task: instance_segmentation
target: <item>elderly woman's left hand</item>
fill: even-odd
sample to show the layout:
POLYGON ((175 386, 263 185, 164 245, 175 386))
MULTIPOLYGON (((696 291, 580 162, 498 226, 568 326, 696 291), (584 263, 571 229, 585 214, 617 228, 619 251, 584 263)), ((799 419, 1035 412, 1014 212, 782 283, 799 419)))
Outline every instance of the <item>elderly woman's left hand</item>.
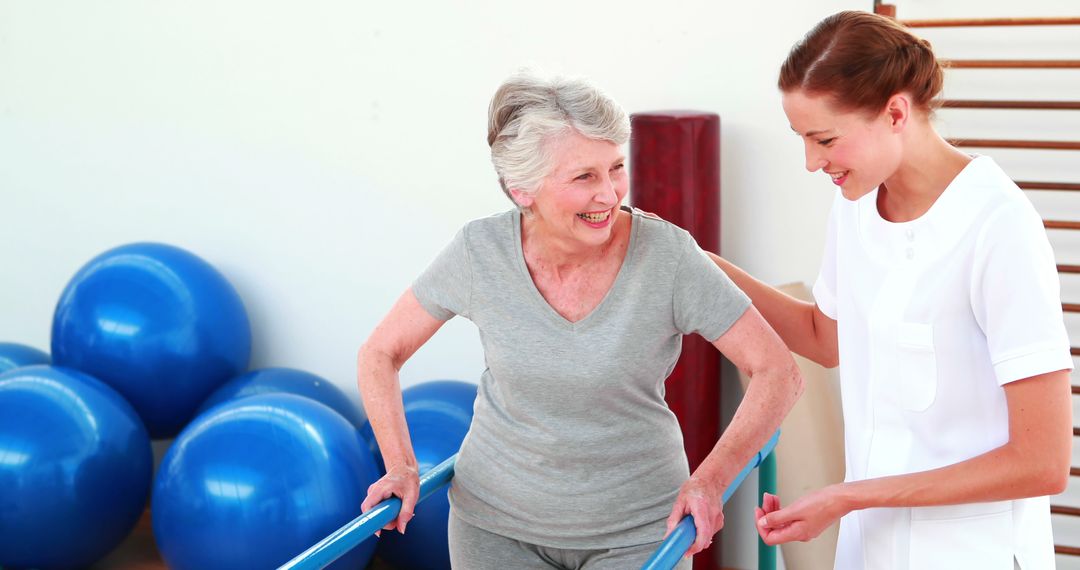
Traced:
POLYGON ((714 483, 696 475, 690 477, 681 487, 667 522, 666 538, 686 515, 693 515, 696 531, 696 537, 686 554, 687 558, 709 547, 715 534, 722 529, 724 522, 722 507, 723 488, 720 488, 714 483))

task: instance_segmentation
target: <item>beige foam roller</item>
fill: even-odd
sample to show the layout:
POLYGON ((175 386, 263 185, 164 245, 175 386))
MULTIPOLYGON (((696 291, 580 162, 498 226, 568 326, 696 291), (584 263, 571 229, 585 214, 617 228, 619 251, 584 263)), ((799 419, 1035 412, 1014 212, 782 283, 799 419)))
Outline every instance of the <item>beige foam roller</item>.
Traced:
MULTIPOLYGON (((829 370, 795 354, 795 359, 805 379, 805 391, 781 425, 782 435, 776 448, 778 493, 782 506, 811 491, 844 480, 844 463, 843 423, 838 376, 835 370, 829 370)), ((820 570, 833 568, 839 525, 835 524, 817 538, 807 543, 798 542, 781 545, 784 564, 788 570, 820 570)), ((812 300, 811 293, 803 282, 778 287, 782 291, 802 300, 812 300)), ((745 390, 748 379, 740 373, 740 381, 745 390)))

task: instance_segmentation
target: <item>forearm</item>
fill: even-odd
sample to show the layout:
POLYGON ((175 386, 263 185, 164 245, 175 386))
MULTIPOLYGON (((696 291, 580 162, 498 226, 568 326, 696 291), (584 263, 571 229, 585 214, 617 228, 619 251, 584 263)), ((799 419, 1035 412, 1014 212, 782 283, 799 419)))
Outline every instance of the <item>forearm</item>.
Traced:
POLYGON ((779 427, 783 419, 794 405, 804 388, 802 376, 789 354, 785 353, 786 360, 769 369, 758 372, 745 372, 752 377, 742 400, 728 426, 710 453, 695 472, 695 476, 709 478, 722 488, 727 488, 742 468, 765 444, 779 427))
POLYGON ((834 343, 823 342, 818 333, 815 321, 815 304, 792 297, 756 279, 724 258, 709 252, 709 256, 728 276, 737 286, 749 296, 754 305, 787 346, 794 352, 827 367, 835 367, 837 358, 834 343))
POLYGON ((1007 444, 991 451, 962 462, 937 469, 909 474, 844 483, 840 491, 848 511, 879 507, 914 507, 1011 500, 1028 497, 1056 494, 1062 491, 1068 468, 1062 469, 1053 458, 1038 454, 1026 453, 1012 445, 1007 444))
POLYGON ((934 470, 845 484, 843 490, 847 494, 853 509, 889 506, 901 507, 938 505, 1005 500, 1061 493, 1067 484, 1072 452, 1072 410, 1068 369, 1031 377, 1006 384, 1004 389, 1009 410, 1009 441, 1003 445, 973 458, 934 470))
POLYGON ((360 351, 358 359, 358 384, 365 410, 379 445, 380 452, 388 471, 397 466, 403 466, 413 470, 417 470, 417 461, 412 447, 404 412, 397 366, 389 355, 365 345, 360 351))

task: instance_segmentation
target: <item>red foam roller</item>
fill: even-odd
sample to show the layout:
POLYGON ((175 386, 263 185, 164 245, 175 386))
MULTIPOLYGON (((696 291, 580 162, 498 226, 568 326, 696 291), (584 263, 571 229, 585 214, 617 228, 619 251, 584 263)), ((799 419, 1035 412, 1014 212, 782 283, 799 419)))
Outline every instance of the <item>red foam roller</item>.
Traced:
MULTIPOLYGON (((689 231, 703 249, 718 252, 720 243, 720 120, 717 114, 688 111, 632 114, 631 163, 631 205, 655 214, 689 231)), ((682 354, 666 384, 666 400, 680 422, 691 470, 695 469, 712 449, 719 436, 720 412, 720 355, 714 347, 699 336, 693 335, 684 339, 682 354)), ((709 570, 718 568, 719 541, 715 541, 714 552, 707 551, 695 556, 695 568, 709 570)))

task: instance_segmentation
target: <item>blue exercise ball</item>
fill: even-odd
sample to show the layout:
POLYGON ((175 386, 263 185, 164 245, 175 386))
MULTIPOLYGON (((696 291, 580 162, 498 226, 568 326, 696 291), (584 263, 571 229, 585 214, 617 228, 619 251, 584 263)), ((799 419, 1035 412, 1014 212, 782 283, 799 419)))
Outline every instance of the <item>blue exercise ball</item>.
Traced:
POLYGON ((333 383, 315 374, 291 368, 278 367, 253 370, 231 380, 213 392, 200 407, 196 415, 200 415, 209 409, 224 402, 255 395, 273 393, 289 393, 310 398, 326 405, 338 412, 358 429, 366 422, 362 411, 333 383))
MULTIPOLYGON (((405 414, 420 474, 430 470, 457 452, 470 427, 473 415, 473 405, 478 391, 475 384, 451 380, 438 380, 421 383, 405 389, 402 394, 405 414)), ((396 567, 420 570, 450 569, 447 530, 450 508, 447 488, 442 488, 417 505, 414 517, 407 526, 405 534, 386 532, 379 541, 378 556, 396 567)))
POLYGON ((35 365, 45 365, 50 364, 50 358, 48 354, 30 346, 14 343, 0 342, 0 373, 19 367, 35 365))
POLYGON ((249 321, 241 299, 227 280, 206 261, 180 248, 157 243, 137 243, 114 248, 94 258, 78 271, 62 293, 55 312, 52 330, 52 355, 56 364, 78 369, 102 380, 120 392, 136 409, 153 438, 173 437, 191 418, 201 402, 217 387, 246 370, 250 356, 251 336, 249 321))
MULTIPOLYGON (((325 405, 301 396, 280 393, 253 396, 224 403, 195 418, 180 434, 163 459, 154 484, 151 512, 156 543, 168 566, 174 570, 197 569, 276 568, 358 516, 368 486, 379 477, 374 462, 355 429, 345 418, 325 405)), ((331 568, 364 568, 375 549, 374 540, 366 541, 345 555, 331 568)))
POLYGON ((150 438, 134 410, 118 393, 100 381, 74 370, 41 365, 18 368, 0 375, 0 567, 44 569, 85 568, 106 555, 126 537, 145 508, 152 477, 153 462, 150 438))

